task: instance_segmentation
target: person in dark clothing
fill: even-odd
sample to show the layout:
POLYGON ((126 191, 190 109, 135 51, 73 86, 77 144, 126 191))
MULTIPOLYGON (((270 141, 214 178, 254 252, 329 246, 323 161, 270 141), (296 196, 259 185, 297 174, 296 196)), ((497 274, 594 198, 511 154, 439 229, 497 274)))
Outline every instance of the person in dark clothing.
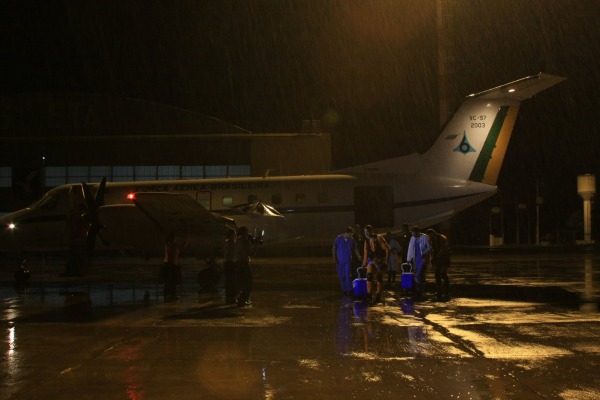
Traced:
POLYGON ((406 263, 407 261, 407 252, 411 238, 411 233, 410 233, 408 224, 403 224, 402 230, 402 234, 400 238, 401 255, 403 256, 399 260, 400 263, 406 263))
POLYGON ((365 238, 363 262, 363 267, 367 268, 367 288, 371 303, 376 305, 381 299, 381 294, 383 279, 383 273, 385 269, 385 263, 389 256, 390 249, 383 236, 375 234, 372 225, 366 225, 364 230, 365 238))
POLYGON ((174 301, 178 299, 176 287, 182 280, 182 272, 180 262, 180 250, 187 246, 187 239, 184 244, 180 244, 176 239, 176 236, 174 232, 169 232, 166 236, 165 241, 163 263, 162 261, 160 274, 164 284, 164 298, 165 302, 174 301))
POLYGON ((352 236, 353 234, 353 229, 349 226, 344 232, 336 237, 332 247, 332 254, 336 267, 340 281, 342 292, 346 295, 350 295, 352 292, 352 274, 351 276, 352 262, 353 258, 360 258, 360 255, 356 246, 356 244, 352 236))
POLYGON ((226 304, 232 304, 236 303, 236 296, 238 292, 236 281, 235 264, 236 231, 232 229, 227 231, 223 251, 223 259, 224 257, 223 267, 225 282, 225 300, 226 304))
POLYGON ((364 240, 361 227, 358 223, 354 227, 354 231, 352 235, 356 245, 358 252, 358 256, 353 252, 352 262, 351 267, 351 281, 359 277, 358 270, 360 268, 362 268, 362 254, 364 247, 364 240))
POLYGON ((393 237, 391 232, 388 232, 385 237, 390 249, 387 261, 388 272, 387 270, 388 278, 388 284, 390 287, 395 284, 396 280, 396 276, 398 269, 399 261, 399 256, 401 260, 401 247, 398 241, 393 237))
POLYGON ((237 300, 238 307, 243 307, 251 305, 250 296, 253 285, 253 279, 249 263, 250 259, 251 245, 251 239, 247 227, 239 227, 237 233, 237 238, 235 248, 235 253, 234 257, 236 266, 236 273, 240 291, 237 300))
POLYGON ((431 263, 435 270, 436 294, 438 299, 448 299, 449 281, 448 270, 451 262, 448 238, 444 235, 435 231, 434 229, 428 229, 426 233, 430 240, 432 247, 431 256, 431 263))

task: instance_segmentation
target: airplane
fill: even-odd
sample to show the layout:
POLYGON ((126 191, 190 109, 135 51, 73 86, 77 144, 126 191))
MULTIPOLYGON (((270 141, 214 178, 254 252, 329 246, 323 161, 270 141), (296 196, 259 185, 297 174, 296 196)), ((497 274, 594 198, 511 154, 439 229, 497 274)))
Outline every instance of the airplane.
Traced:
POLYGON ((224 178, 160 181, 111 182, 67 184, 52 188, 38 201, 29 207, 0 217, 0 251, 37 252, 61 252, 67 255, 67 274, 85 275, 89 259, 95 251, 119 251, 128 254, 150 255, 162 249, 165 233, 171 231, 188 238, 190 242, 181 254, 205 259, 212 265, 221 248, 226 230, 246 225, 265 246, 288 241, 311 245, 328 244, 347 226, 373 224, 380 232, 395 231, 404 224, 427 227, 448 219, 457 213, 494 195, 497 190, 496 183, 521 102, 567 78, 539 73, 466 97, 431 148, 422 154, 412 154, 315 175, 224 178))

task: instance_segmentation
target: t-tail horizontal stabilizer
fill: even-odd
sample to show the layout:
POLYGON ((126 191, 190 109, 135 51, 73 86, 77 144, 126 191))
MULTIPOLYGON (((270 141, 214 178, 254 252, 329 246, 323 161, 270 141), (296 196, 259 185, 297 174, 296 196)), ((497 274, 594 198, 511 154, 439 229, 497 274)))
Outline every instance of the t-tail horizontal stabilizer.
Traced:
POLYGON ((566 79, 562 77, 540 73, 475 94, 469 95, 445 127, 433 146, 422 155, 414 153, 409 155, 335 171, 339 173, 402 173, 410 175, 437 177, 484 183, 495 186, 518 113, 520 102, 566 79))
POLYGON ((436 142, 423 156, 421 174, 478 182, 495 186, 517 116, 521 101, 526 99, 564 80, 565 78, 541 73, 537 75, 528 77, 476 94, 469 95, 449 122, 436 142))

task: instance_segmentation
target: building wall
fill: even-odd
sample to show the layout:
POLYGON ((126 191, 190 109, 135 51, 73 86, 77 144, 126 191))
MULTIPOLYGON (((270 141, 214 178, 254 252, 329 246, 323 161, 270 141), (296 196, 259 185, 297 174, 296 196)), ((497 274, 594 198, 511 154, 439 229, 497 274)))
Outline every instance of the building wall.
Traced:
POLYGON ((300 134, 291 136, 267 137, 254 139, 251 144, 252 176, 263 176, 267 170, 272 170, 269 175, 303 175, 323 173, 331 170, 331 135, 327 132, 317 134, 300 134))
POLYGON ((250 176, 262 176, 267 169, 272 169, 272 175, 296 175, 320 173, 331 169, 331 141, 329 133, 301 134, 252 133, 230 124, 201 114, 149 102, 105 96, 78 94, 34 94, 0 98, 0 168, 11 168, 12 184, 0 187, 0 212, 27 206, 47 189, 43 172, 48 167, 149 166, 249 166, 250 176))

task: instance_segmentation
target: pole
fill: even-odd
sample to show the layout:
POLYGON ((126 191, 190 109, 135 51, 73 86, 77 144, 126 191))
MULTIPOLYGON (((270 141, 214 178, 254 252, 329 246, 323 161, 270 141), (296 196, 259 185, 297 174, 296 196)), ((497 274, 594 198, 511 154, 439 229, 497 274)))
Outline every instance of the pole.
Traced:
POLYGON ((540 201, 539 190, 539 183, 536 179, 536 226, 535 239, 535 243, 538 247, 540 244, 540 201))

